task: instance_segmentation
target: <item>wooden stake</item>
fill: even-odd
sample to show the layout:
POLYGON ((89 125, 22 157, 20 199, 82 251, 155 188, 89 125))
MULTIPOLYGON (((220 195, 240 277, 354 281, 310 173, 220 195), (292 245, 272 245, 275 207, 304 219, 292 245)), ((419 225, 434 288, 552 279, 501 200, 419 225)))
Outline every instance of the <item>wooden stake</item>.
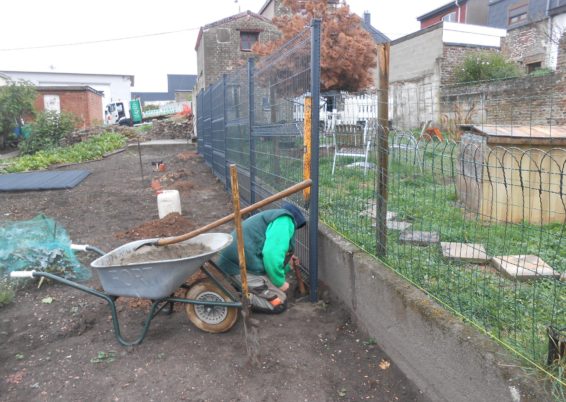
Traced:
POLYGON ((238 254, 243 295, 245 299, 250 299, 247 280, 247 270, 245 256, 245 252, 241 218, 240 201, 237 168, 235 164, 231 164, 230 167, 231 180, 232 196, 234 212, 234 221, 237 238, 237 248, 238 254))
POLYGON ((239 261, 242 292, 242 308, 241 312, 244 324, 244 333, 246 349, 250 364, 253 366, 259 366, 259 338, 257 326, 252 323, 251 316, 251 297, 249 293, 247 278, 247 270, 245 256, 244 240, 243 235, 241 218, 240 201, 238 181, 237 168, 235 164, 231 164, 230 167, 232 194, 234 213, 234 222, 236 231, 237 243, 237 248, 239 261))
MULTIPOLYGON (((303 170, 303 180, 311 180, 311 166, 312 144, 311 140, 312 120, 312 97, 306 95, 304 102, 304 147, 303 170)), ((308 187, 303 190, 303 194, 305 205, 308 205, 310 198, 310 187, 308 187)))

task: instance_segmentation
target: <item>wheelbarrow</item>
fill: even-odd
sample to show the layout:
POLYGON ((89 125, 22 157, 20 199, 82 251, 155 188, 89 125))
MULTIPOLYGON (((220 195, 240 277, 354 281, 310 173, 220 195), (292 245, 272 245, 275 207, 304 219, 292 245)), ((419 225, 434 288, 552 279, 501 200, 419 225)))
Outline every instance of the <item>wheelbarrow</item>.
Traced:
POLYGON ((10 274, 12 278, 39 278, 44 277, 98 297, 106 301, 110 307, 115 337, 122 346, 130 346, 142 343, 149 329, 152 320, 163 310, 167 308, 164 312, 171 314, 175 303, 186 303, 186 312, 190 321, 199 328, 210 333, 226 332, 237 322, 238 309, 242 307, 240 296, 227 280, 223 272, 213 264, 204 264, 214 255, 232 242, 232 235, 221 233, 205 233, 178 244, 198 244, 206 246, 208 250, 200 254, 184 258, 119 265, 115 264, 125 255, 130 253, 148 240, 140 240, 128 243, 117 248, 107 254, 95 247, 86 245, 72 245, 73 250, 92 251, 101 256, 90 264, 97 273, 103 289, 102 292, 50 273, 34 271, 15 271, 10 274), (133 340, 127 340, 122 336, 115 302, 118 297, 134 297, 152 300, 152 304, 139 336, 133 340), (207 279, 191 284, 185 284, 186 279, 200 270, 206 275, 207 279), (185 297, 174 297, 178 289, 185 289, 185 297))
MULTIPOLYGON (((103 292, 88 287, 47 272, 31 271, 13 271, 10 275, 14 278, 39 278, 44 277, 101 298, 107 302, 111 310, 114 332, 119 343, 125 346, 137 345, 143 341, 153 318, 168 306, 167 313, 171 314, 175 303, 185 303, 188 319, 199 328, 207 332, 215 333, 228 331, 236 323, 238 310, 243 307, 241 295, 231 283, 229 277, 209 260, 215 254, 232 243, 232 236, 224 233, 204 233, 234 219, 235 213, 227 216, 191 232, 176 237, 147 239, 130 242, 119 247, 107 254, 95 247, 86 245, 73 245, 72 249, 97 253, 101 256, 92 262, 91 266, 97 273, 102 286, 103 292), (121 333, 115 302, 118 297, 134 297, 152 300, 152 305, 144 323, 141 333, 135 340, 129 341, 124 338, 121 333), (210 250, 200 254, 184 258, 119 265, 123 256, 130 254, 145 246, 165 247, 172 244, 202 244, 210 250), (191 285, 184 282, 199 269, 209 278, 191 285), (184 298, 174 297, 175 292, 181 288, 187 290, 184 298)), ((248 213, 309 187, 312 181, 308 179, 278 193, 274 194, 239 211, 240 214, 248 213)))

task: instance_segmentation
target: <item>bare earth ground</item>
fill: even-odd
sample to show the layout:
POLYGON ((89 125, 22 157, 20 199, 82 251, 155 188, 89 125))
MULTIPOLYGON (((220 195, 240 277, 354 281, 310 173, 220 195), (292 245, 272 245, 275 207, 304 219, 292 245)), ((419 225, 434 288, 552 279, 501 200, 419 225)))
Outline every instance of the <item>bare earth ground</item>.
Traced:
MULTIPOLYGON (((75 401, 94 400, 137 401, 147 400, 234 401, 418 401, 426 399, 401 373, 372 340, 358 330, 338 304, 327 300, 314 304, 302 301, 294 301, 283 315, 254 315, 260 322, 261 367, 250 367, 247 363, 241 318, 228 334, 210 334, 202 332, 191 324, 183 311, 156 317, 144 342, 137 347, 121 347, 114 338, 108 306, 100 299, 61 285, 47 284, 38 289, 31 285, 18 293, 13 303, 0 309, 0 401, 55 400, 75 401), (51 304, 41 303, 46 296, 54 298, 51 304)), ((179 155, 183 149, 145 147, 143 151, 144 180, 142 185, 137 148, 101 160, 64 169, 89 169, 93 173, 75 189, 59 191, 0 193, 0 222, 29 219, 40 213, 54 218, 67 229, 74 242, 91 244, 108 251, 134 238, 144 238, 156 222, 133 229, 157 217, 156 197, 150 186, 150 179, 162 177, 163 188, 180 188, 184 223, 162 235, 180 234, 229 214, 231 210, 230 198, 201 159, 191 150, 179 155), (165 161, 167 171, 162 173, 151 172, 151 161, 165 161)), ((135 336, 145 315, 146 303, 119 299, 120 318, 125 336, 135 336)), ((94 277, 86 284, 99 288, 98 279, 94 277)), ((220 231, 229 231, 231 226, 223 226, 220 231)), ((89 262, 95 256, 89 255, 84 261, 89 262)))

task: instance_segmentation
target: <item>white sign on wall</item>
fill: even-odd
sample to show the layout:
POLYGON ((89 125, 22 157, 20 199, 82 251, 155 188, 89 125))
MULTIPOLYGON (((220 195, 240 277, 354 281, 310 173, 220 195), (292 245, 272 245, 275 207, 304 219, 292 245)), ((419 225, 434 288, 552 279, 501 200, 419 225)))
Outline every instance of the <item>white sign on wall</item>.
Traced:
POLYGON ((57 113, 60 113, 60 99, 58 95, 44 95, 44 110, 47 111, 53 111, 57 113))

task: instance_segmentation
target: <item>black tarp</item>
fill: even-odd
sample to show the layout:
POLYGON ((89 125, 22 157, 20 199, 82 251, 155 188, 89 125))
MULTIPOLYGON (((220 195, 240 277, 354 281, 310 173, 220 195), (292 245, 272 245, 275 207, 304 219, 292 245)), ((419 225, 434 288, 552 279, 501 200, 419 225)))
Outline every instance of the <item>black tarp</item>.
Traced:
POLYGON ((67 171, 49 171, 5 174, 7 175, 0 175, 0 192, 19 191, 56 190, 54 189, 70 189, 76 186, 91 173, 85 170, 69 170, 67 171))

